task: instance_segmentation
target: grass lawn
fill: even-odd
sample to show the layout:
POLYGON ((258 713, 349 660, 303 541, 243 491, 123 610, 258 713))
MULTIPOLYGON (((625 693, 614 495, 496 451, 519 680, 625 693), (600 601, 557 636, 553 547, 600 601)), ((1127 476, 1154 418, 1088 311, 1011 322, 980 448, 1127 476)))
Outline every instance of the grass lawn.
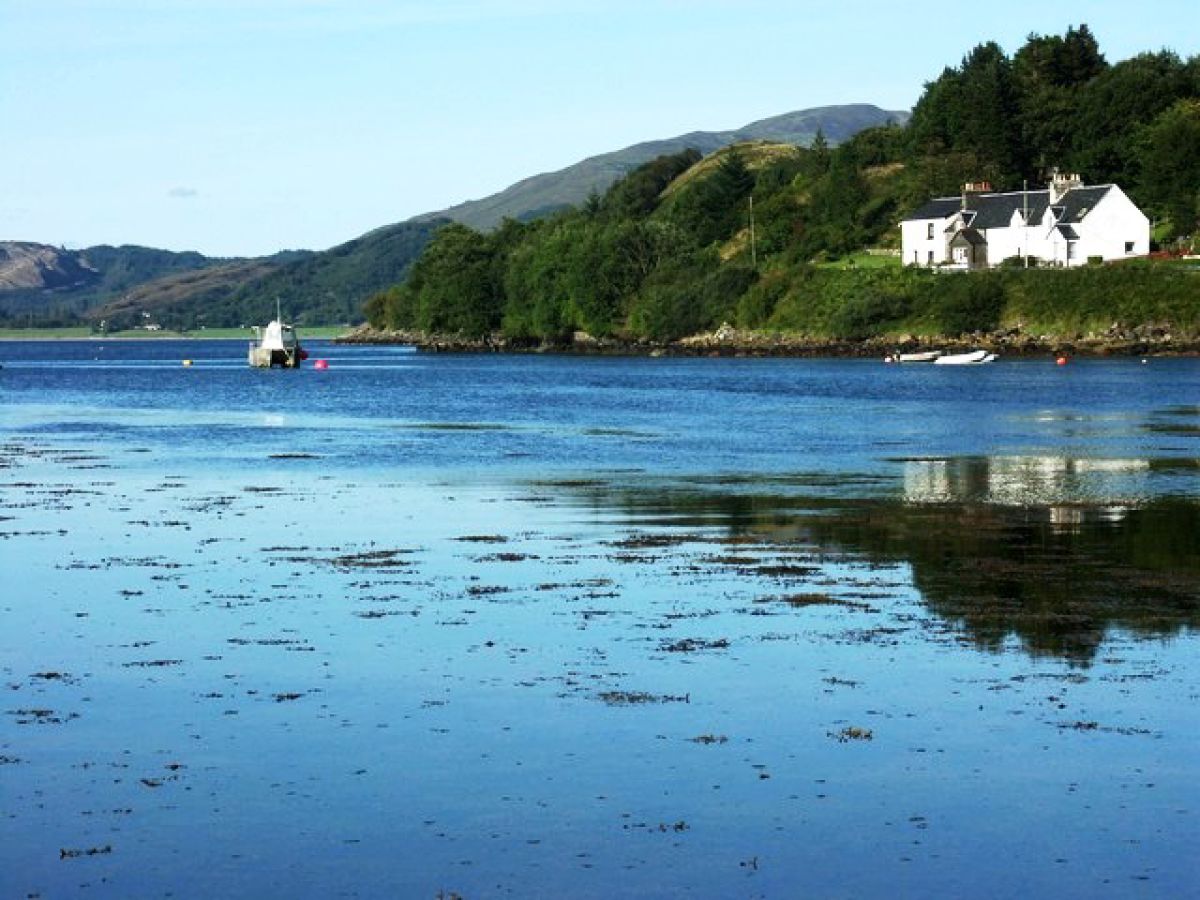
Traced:
POLYGON ((874 255, 863 252, 857 252, 836 259, 820 263, 819 267, 823 268, 844 269, 864 269, 901 268, 901 256, 874 255))

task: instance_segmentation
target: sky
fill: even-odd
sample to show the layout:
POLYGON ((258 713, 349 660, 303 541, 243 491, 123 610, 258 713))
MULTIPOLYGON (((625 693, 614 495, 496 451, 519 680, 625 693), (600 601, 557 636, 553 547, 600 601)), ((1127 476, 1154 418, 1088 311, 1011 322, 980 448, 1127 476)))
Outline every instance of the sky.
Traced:
POLYGON ((978 44, 992 39, 1012 54, 1030 33, 1057 34, 1086 21, 1111 63, 1147 50, 1172 49, 1186 57, 1200 52, 1200 21, 1193 0, 1051 3, 1010 0, 997 4, 728 0, 0 0, 0 238, 81 248, 98 244, 135 244, 223 256, 258 256, 286 249, 325 249, 384 225, 494 193, 523 178, 642 141, 698 130, 722 130, 798 109, 845 103, 871 103, 887 109, 911 109, 924 85, 978 44))

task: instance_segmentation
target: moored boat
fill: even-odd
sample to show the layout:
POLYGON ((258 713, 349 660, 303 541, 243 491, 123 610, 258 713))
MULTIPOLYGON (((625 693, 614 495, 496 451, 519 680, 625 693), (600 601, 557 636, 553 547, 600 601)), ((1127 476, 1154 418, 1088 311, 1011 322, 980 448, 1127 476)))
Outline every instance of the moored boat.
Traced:
POLYGON ((909 353, 900 353, 895 356, 896 361, 903 363, 924 363, 933 362, 942 356, 942 351, 932 351, 909 353))
POLYGON ((997 358, 997 354, 984 350, 979 350, 967 353, 943 355, 932 361, 938 365, 974 365, 994 362, 997 358))
POLYGON ((250 342, 248 357, 249 364, 254 367, 268 368, 278 366, 284 368, 298 368, 307 355, 300 344, 298 336, 293 326, 282 321, 281 315, 277 311, 277 318, 263 328, 256 328, 256 339, 250 342))

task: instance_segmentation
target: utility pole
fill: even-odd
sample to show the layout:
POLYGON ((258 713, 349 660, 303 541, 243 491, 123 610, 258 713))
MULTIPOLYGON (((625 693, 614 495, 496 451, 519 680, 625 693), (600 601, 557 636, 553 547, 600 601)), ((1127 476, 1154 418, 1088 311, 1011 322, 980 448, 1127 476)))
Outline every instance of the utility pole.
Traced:
POLYGON ((752 260, 752 268, 757 269, 756 242, 755 231, 754 212, 753 195, 751 194, 749 198, 749 222, 752 260))
POLYGON ((1029 266, 1028 249, 1028 231, 1029 227, 1028 198, 1028 184, 1027 179, 1023 179, 1023 230, 1022 234, 1023 252, 1023 265, 1026 270, 1029 266))

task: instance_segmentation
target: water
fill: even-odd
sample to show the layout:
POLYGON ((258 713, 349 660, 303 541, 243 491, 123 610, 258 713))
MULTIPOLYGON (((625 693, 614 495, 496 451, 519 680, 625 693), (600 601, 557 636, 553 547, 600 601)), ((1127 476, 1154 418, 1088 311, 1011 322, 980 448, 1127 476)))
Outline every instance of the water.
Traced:
POLYGON ((328 371, 251 371, 237 342, 0 343, 0 560, 3 566, 0 733, 0 892, 7 896, 845 896, 946 895, 1181 896, 1195 893, 1200 589, 1200 364, 1196 360, 1008 361, 974 369, 883 365, 875 361, 634 359, 417 354, 404 348, 309 346, 328 371))

